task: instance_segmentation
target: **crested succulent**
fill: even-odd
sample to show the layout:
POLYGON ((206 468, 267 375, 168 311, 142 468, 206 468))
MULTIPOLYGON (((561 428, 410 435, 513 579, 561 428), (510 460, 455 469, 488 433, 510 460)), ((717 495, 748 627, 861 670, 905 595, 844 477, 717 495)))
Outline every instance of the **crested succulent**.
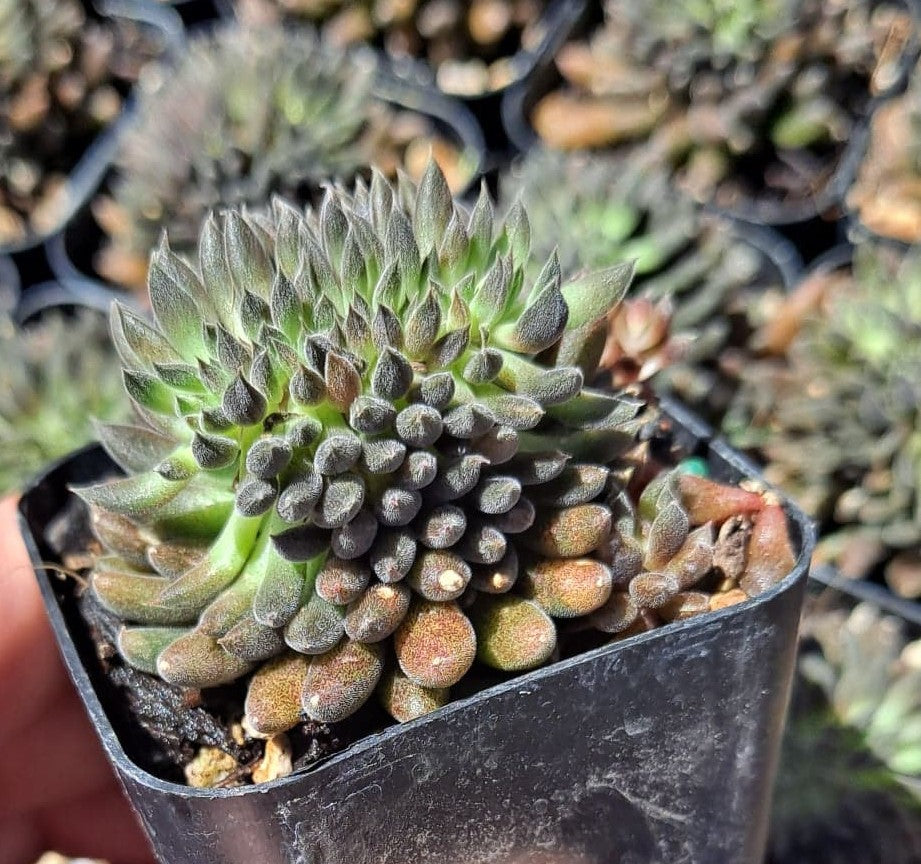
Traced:
POLYGON ((680 183, 697 198, 731 207, 752 199, 786 203, 821 196, 870 97, 891 88, 898 77, 901 58, 912 33, 909 10, 892 4, 827 0, 727 3, 720 0, 676 4, 659 0, 607 0, 604 23, 589 41, 567 45, 557 60, 567 84, 540 100, 533 113, 534 126, 549 146, 565 149, 606 147, 643 141, 645 158, 675 170, 680 183))
POLYGON ((349 181, 373 163, 389 175, 433 148, 445 166, 455 190, 470 177, 463 156, 420 114, 394 108, 375 95, 376 73, 372 58, 343 53, 321 42, 312 30, 300 28, 226 26, 190 40, 189 51, 173 74, 157 80, 140 98, 138 123, 126 136, 117 157, 117 171, 110 194, 95 201, 95 216, 110 237, 97 262, 100 272, 115 283, 141 288, 145 283, 148 256, 165 228, 177 252, 194 250, 200 224, 213 206, 236 204, 262 206, 274 192, 302 202, 315 202, 325 181, 349 181))
POLYGON ((765 258, 724 219, 703 212, 695 203, 672 189, 664 172, 640 165, 637 159, 610 154, 564 153, 535 149, 504 180, 502 192, 508 203, 520 196, 530 218, 532 245, 536 261, 557 248, 564 271, 607 266, 617 261, 636 259, 636 273, 628 297, 613 311, 601 367, 610 370, 614 386, 652 378, 657 392, 671 390, 700 412, 718 420, 732 393, 733 381, 718 368, 723 354, 743 347, 771 303, 782 291, 781 278, 775 267, 765 266, 765 258))
POLYGON ((355 2, 340 0, 235 0, 236 13, 244 21, 308 20, 322 25, 324 35, 335 43, 370 42, 398 61, 413 58, 423 60, 430 66, 440 89, 458 96, 474 96, 500 89, 518 79, 522 73, 512 58, 519 51, 535 48, 545 33, 539 20, 548 0, 406 0, 396 3, 385 0, 362 0, 355 2))
MULTIPOLYGON (((921 475, 921 391, 921 255, 916 251, 901 252, 878 243, 859 246, 850 269, 817 274, 804 282, 757 337, 769 354, 741 370, 740 386, 723 427, 735 445, 759 450, 767 463, 766 477, 785 489, 828 529, 823 555, 836 559, 855 576, 864 576, 874 563, 898 555, 889 567, 908 566, 916 557, 921 541, 919 482, 921 475)), ((921 593, 917 574, 912 581, 921 593)))
POLYGON ((142 65, 162 49, 133 23, 118 19, 87 21, 83 6, 76 0, 0 0, 0 245, 14 244, 57 227, 71 201, 66 176, 95 133, 112 121, 120 111, 122 99, 119 88, 136 78, 142 65))
POLYGON ((93 419, 116 420, 127 416, 129 406, 117 367, 117 357, 109 341, 104 319, 98 313, 87 312, 71 317, 49 313, 38 322, 24 329, 18 329, 7 316, 0 317, 0 476, 0 494, 18 490, 47 463, 89 442, 94 436, 93 419))
MULTIPOLYGON (((108 551, 95 564, 91 585, 99 601, 127 624, 117 641, 126 662, 182 687, 209 687, 247 676, 246 715, 250 729, 267 736, 291 728, 303 718, 334 722, 355 713, 374 691, 400 722, 442 705, 476 660, 509 673, 534 668, 555 655, 558 619, 586 616, 604 607, 613 591, 611 494, 630 473, 637 431, 648 422, 640 399, 582 389, 600 353, 604 319, 626 290, 632 267, 622 264, 564 282, 556 255, 531 275, 528 219, 519 205, 497 222, 485 190, 469 214, 453 202, 442 172, 431 162, 417 189, 405 176, 394 187, 375 171, 370 185, 328 189, 319 208, 302 212, 275 198, 269 220, 256 222, 237 209, 211 216, 201 230, 196 264, 190 268, 163 243, 151 258, 150 295, 156 327, 117 305, 111 322, 127 389, 146 423, 142 427, 106 426, 100 439, 128 476, 76 490, 89 506, 97 535, 108 551)), ((725 492, 714 483, 696 496, 696 508, 725 492)), ((663 490, 651 505, 675 515, 663 490)), ((682 526, 669 523, 665 547, 682 526)))
POLYGON ((816 860, 837 864, 859 861, 884 861, 888 864, 912 864, 921 854, 921 641, 907 642, 899 620, 868 604, 860 604, 851 611, 815 609, 805 616, 802 630, 804 639, 790 721, 787 726, 775 795, 770 864, 816 860))
POLYGON ((905 94, 883 104, 873 113, 866 150, 861 160, 856 177, 847 195, 847 204, 855 211, 862 225, 874 234, 909 243, 921 242, 921 70, 916 66, 905 94))

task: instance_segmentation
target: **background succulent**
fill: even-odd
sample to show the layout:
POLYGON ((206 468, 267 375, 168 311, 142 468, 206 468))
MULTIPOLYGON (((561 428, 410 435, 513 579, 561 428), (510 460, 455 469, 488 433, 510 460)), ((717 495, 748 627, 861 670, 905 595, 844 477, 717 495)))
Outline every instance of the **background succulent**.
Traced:
POLYGON ((873 861, 911 864, 921 853, 921 641, 906 642, 901 621, 865 603, 849 611, 823 609, 820 600, 815 610, 805 616, 802 632, 804 641, 790 721, 786 732, 775 797, 770 864, 819 860, 833 864, 873 861))
POLYGON ((127 416, 129 403, 122 386, 116 355, 110 343, 104 318, 93 312, 84 312, 72 317, 47 312, 40 321, 20 330, 7 316, 0 317, 0 494, 17 490, 46 464, 89 442, 94 436, 93 419, 114 420, 127 416))
POLYGON ((127 134, 117 158, 117 173, 110 196, 96 201, 95 214, 110 238, 98 264, 102 273, 116 283, 140 287, 145 283, 148 256, 165 227, 177 251, 186 252, 195 247, 200 223, 211 208, 219 204, 263 205, 274 192, 302 201, 316 200, 324 180, 349 180, 373 163, 390 175, 406 163, 409 148, 427 155, 432 146, 445 164, 455 188, 469 180, 459 154, 418 114, 393 109, 374 95, 376 69, 368 56, 347 55, 319 41, 313 30, 281 27, 246 28, 230 26, 194 38, 178 68, 140 96, 138 124, 127 134))
POLYGON ((210 687, 253 673, 246 699, 247 724, 258 734, 273 735, 307 718, 330 723, 354 713, 376 691, 393 718, 403 721, 443 704, 475 660, 508 673, 533 668, 552 657, 558 640, 555 621, 602 612, 619 578, 621 593, 645 574, 648 590, 634 598, 641 610, 659 609, 711 573, 699 551, 719 523, 736 513, 753 514, 752 545, 742 544, 748 584, 753 593, 786 574, 791 561, 782 512, 761 495, 667 474, 640 500, 638 517, 629 501, 612 495, 631 474, 630 454, 645 417, 637 398, 582 390, 583 377, 597 365, 606 314, 625 292, 632 270, 623 264, 565 282, 555 255, 532 277, 528 219, 519 205, 498 223, 484 191, 469 216, 453 202, 444 177, 432 162, 417 191, 405 177, 394 188, 376 171, 369 187, 328 190, 319 209, 301 213, 276 198, 270 219, 256 220, 233 209, 206 221, 194 270, 162 244, 151 261, 150 292, 156 328, 117 305, 111 327, 123 362, 126 388, 148 425, 105 427, 101 440, 130 476, 77 490, 91 507, 95 531, 110 552, 96 562, 91 584, 101 603, 129 624, 118 639, 125 660, 180 687, 210 687), (630 525, 631 537, 610 534, 615 517, 630 525), (547 366, 538 356, 553 346, 556 362, 547 366))
POLYGON ((132 23, 119 19, 87 20, 82 4, 76 0, 0 0, 0 245, 20 242, 32 233, 45 232, 59 225, 63 209, 70 204, 66 176, 95 133, 115 118, 120 110, 124 85, 136 79, 142 66, 162 49, 153 36, 132 23))
POLYGON ((337 43, 370 42, 397 59, 420 58, 433 68, 439 88, 448 93, 469 96, 499 89, 515 80, 520 73, 510 60, 519 50, 536 48, 544 33, 538 22, 548 0, 400 0, 362 0, 358 3, 339 0, 235 0, 238 15, 246 21, 308 20, 323 24, 324 36, 337 43))
POLYGON ((919 482, 921 475, 921 391, 921 255, 916 251, 902 252, 878 243, 859 246, 851 268, 818 275, 806 280, 758 337, 774 353, 742 369, 739 391, 723 427, 737 446, 757 448, 766 458, 768 479, 786 488, 806 510, 835 532, 824 543, 826 556, 837 557, 853 575, 864 575, 872 564, 900 550, 895 567, 906 586, 911 582, 921 595, 921 576, 914 561, 921 538, 919 482))
POLYGON ((909 243, 921 241, 921 71, 916 67, 904 94, 881 105, 872 115, 867 146, 859 165, 857 175, 847 195, 847 204, 854 210, 864 227, 875 234, 909 243))
POLYGON ((569 86, 548 95, 536 107, 532 121, 547 144, 563 149, 604 147, 645 139, 647 159, 674 167, 682 184, 698 198, 729 206, 754 197, 785 201, 818 195, 826 186, 857 120, 871 96, 893 85, 901 56, 911 32, 910 14, 904 8, 867 2, 843 3, 838 0, 731 4, 713 0, 678 5, 652 0, 639 3, 611 0, 605 4, 605 22, 587 43, 571 44, 561 54, 557 62, 569 86))
POLYGON ((640 164, 637 159, 610 154, 564 153, 534 149, 504 179, 501 196, 510 204, 519 195, 530 217, 532 244, 536 260, 557 249, 564 271, 609 266, 615 262, 636 259, 636 273, 627 299, 613 311, 607 346, 600 365, 611 371, 615 385, 653 377, 657 393, 672 389, 697 410, 718 422, 731 396, 735 377, 721 372, 720 365, 734 350, 742 348, 783 289, 779 272, 727 220, 703 213, 695 203, 674 190, 663 172, 640 164))

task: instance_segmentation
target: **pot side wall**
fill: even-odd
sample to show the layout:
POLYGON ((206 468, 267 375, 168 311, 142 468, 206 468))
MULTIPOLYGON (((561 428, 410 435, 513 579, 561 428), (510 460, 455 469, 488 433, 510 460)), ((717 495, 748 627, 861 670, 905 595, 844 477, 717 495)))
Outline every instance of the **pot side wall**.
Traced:
POLYGON ((517 686, 470 700, 448 713, 383 734, 380 742, 292 780, 231 797, 191 797, 169 793, 155 795, 133 776, 121 776, 165 864, 227 864, 258 861, 262 864, 473 864, 479 862, 622 864, 696 862, 751 864, 760 860, 766 836, 772 780, 795 654, 795 630, 804 582, 799 580, 763 604, 747 606, 741 613, 713 618, 694 631, 663 632, 584 655, 517 686))

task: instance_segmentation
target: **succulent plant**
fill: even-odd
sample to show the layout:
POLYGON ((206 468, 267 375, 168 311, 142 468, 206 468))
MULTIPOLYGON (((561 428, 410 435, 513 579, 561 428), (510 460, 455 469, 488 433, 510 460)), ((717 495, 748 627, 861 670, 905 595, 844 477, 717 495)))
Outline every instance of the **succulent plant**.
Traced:
POLYGON ((324 35, 335 43, 370 42, 398 60, 414 58, 426 61, 433 70, 439 89, 460 96, 474 96, 500 89, 516 80, 521 73, 512 59, 518 51, 536 48, 544 33, 539 20, 548 0, 405 0, 395 3, 390 0, 362 0, 358 3, 339 0, 235 0, 236 13, 243 21, 260 22, 286 20, 309 20, 323 26, 324 35))
POLYGON ((735 382, 719 368, 723 354, 743 347, 783 289, 777 267, 764 267, 765 257, 726 220, 704 212, 692 201, 674 190, 664 172, 641 165, 638 159, 609 154, 565 153, 535 149, 503 180, 502 196, 509 203, 519 195, 529 215, 535 260, 558 249, 564 271, 608 266, 617 261, 636 259, 636 273, 629 295, 612 313, 606 350, 601 359, 602 368, 611 372, 614 386, 653 378, 658 393, 671 390, 701 413, 718 422, 730 398, 735 382))
POLYGON ((803 283, 756 338, 770 353, 742 369, 739 388, 723 427, 735 445, 759 450, 767 462, 766 477, 792 494, 808 512, 820 519, 830 535, 824 542, 825 556, 856 562, 845 567, 856 576, 865 575, 873 563, 898 552, 902 561, 912 560, 921 542, 921 414, 921 255, 914 250, 903 253, 878 243, 859 246, 850 269, 820 273, 803 283))
POLYGON ((921 854, 921 641, 907 642, 899 620, 866 603, 849 611, 816 609, 805 616, 796 690, 785 738, 775 795, 770 864, 819 860, 833 864, 884 860, 888 864, 912 864, 921 854))
POLYGON ((739 488, 725 485, 681 467, 659 473, 640 489, 637 499, 626 489, 609 498, 614 528, 607 543, 597 553, 611 568, 615 587, 605 605, 590 615, 592 626, 619 639, 670 622, 722 609, 758 595, 785 577, 795 564, 783 510, 774 496, 759 488, 739 488))
POLYGON ((94 134, 116 117, 123 101, 118 88, 136 78, 142 65, 163 47, 127 20, 87 21, 82 5, 76 0, 0 0, 0 245, 14 244, 58 226, 71 198, 65 177, 94 134))
POLYGON ((117 357, 109 340, 104 318, 93 312, 85 312, 72 317, 47 312, 39 322, 19 330, 6 315, 0 318, 0 494, 17 490, 47 463, 91 441, 94 436, 93 420, 116 420, 127 416, 129 405, 117 367, 117 357))
MULTIPOLYGON (((611 490, 629 475, 637 431, 648 422, 640 399, 582 389, 597 360, 605 317, 626 291, 632 267, 622 264, 564 282, 557 257, 551 255, 536 277, 529 276, 529 221, 519 205, 497 224, 485 190, 468 216, 452 199, 443 175, 432 162, 417 189, 404 177, 393 187, 378 172, 351 193, 332 187, 307 215, 275 198, 270 219, 257 221, 235 209, 210 217, 201 230, 196 266, 190 268, 163 243, 152 257, 149 282, 155 327, 117 304, 111 329, 124 366, 125 385, 146 425, 105 427, 100 439, 129 475, 76 490, 90 506, 96 534, 109 551, 95 563, 91 586, 100 602, 128 624, 117 641, 126 661, 181 687, 210 687, 252 674, 245 702, 248 724, 257 734, 276 734, 307 718, 330 723, 352 715, 375 692, 400 722, 442 705, 475 661, 510 673, 532 668, 552 658, 557 639, 555 621, 602 610, 613 589, 611 490)), ((687 492, 663 481, 649 506, 664 513, 643 543, 664 564, 691 534, 673 499, 687 492)), ((694 501, 736 500, 712 483, 694 501)), ((754 550, 749 568, 786 570, 788 557, 765 564, 754 550)))
POLYGON ((300 28, 226 26, 190 40, 189 51, 173 74, 163 77, 140 97, 138 124, 128 132, 117 157, 117 172, 110 195, 95 201, 96 217, 110 238, 97 266, 113 282, 140 288, 145 283, 148 257, 165 227, 177 252, 194 250, 200 224, 212 207, 233 204, 263 205, 274 192, 304 202, 316 200, 325 181, 350 180, 374 163, 390 176, 406 163, 407 149, 437 150, 453 168, 450 175, 455 188, 470 179, 459 155, 420 114, 396 110, 375 95, 375 70, 372 57, 347 54, 320 41, 313 30, 300 28))
POLYGON ((643 140, 648 160, 674 168, 682 185, 699 199, 734 207, 752 199, 788 202, 822 195, 858 119, 872 96, 891 87, 898 78, 900 59, 913 30, 908 10, 885 3, 808 0, 733 4, 715 0, 678 4, 654 0, 639 3, 611 0, 605 4, 605 22, 589 41, 566 46, 557 61, 568 85, 539 101, 532 118, 536 129, 550 146, 564 149, 605 147, 643 140))
POLYGON ((847 204, 854 210, 864 228, 877 235, 911 243, 921 241, 921 69, 916 67, 904 94, 881 105, 872 115, 867 146, 859 165, 856 177, 847 195, 847 204))

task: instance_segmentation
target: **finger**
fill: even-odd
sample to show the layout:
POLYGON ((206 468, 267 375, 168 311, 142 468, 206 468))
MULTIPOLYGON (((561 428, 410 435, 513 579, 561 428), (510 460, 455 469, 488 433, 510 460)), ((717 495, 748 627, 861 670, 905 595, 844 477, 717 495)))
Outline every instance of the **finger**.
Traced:
POLYGON ((64 805, 45 809, 38 818, 46 848, 52 848, 68 855, 106 859, 117 864, 153 864, 153 854, 135 815, 119 789, 114 789, 88 800, 76 800, 64 805))
POLYGON ((84 712, 75 695, 69 695, 64 703, 53 708, 13 740, 6 742, 4 755, 0 762, 0 818, 23 814, 57 802, 64 802, 115 786, 114 774, 84 712))
POLYGON ((69 686, 46 615, 31 563, 20 535, 16 515, 16 500, 9 496, 0 502, 0 547, 3 557, 0 561, 0 595, 3 612, 3 626, 0 630, 0 690, 4 695, 0 716, 0 741, 28 725, 50 705, 62 689, 69 686))
POLYGON ((34 821, 20 818, 6 820, 0 819, 0 864, 32 864, 46 848, 43 844, 40 829, 34 821))

